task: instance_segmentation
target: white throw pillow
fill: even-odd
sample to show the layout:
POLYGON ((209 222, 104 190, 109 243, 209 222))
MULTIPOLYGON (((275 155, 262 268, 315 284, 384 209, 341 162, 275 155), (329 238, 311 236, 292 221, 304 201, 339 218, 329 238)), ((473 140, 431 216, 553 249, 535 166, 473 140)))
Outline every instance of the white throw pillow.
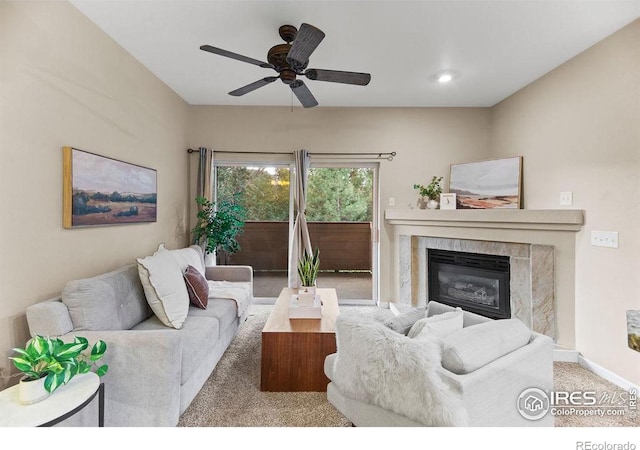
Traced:
POLYGON ((456 374, 468 374, 496 360, 501 357, 526 345, 531 341, 532 331, 518 319, 501 319, 466 327, 462 330, 443 339, 442 344, 442 367, 456 374))
POLYGON ((383 322, 384 325, 393 330, 404 335, 407 335, 413 325, 419 320, 425 317, 425 310, 421 309, 415 308, 388 319, 383 322))
POLYGON ((192 266, 198 270, 203 276, 205 273, 205 269, 203 265, 203 260, 195 249, 190 247, 172 250, 169 250, 164 247, 164 244, 160 244, 156 253, 167 252, 173 256, 184 274, 188 266, 192 266))
POLYGON ((461 308, 455 308, 457 310, 428 317, 418 320, 411 328, 407 336, 411 338, 425 339, 434 337, 437 338, 443 338, 463 328, 463 312, 461 308))
POLYGON ((190 301, 181 269, 173 256, 167 250, 141 259, 137 259, 139 276, 144 290, 146 299, 154 313, 163 324, 178 329, 182 327, 188 313, 190 301))

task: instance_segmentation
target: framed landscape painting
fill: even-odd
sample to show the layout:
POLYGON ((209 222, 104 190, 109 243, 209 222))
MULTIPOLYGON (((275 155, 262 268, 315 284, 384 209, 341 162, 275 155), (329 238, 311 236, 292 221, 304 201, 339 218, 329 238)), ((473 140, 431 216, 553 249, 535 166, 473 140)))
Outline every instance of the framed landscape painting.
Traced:
POLYGON ((63 147, 63 227, 68 228, 134 223, 157 222, 157 175, 156 170, 128 163, 70 147, 63 147))
POLYGON ((521 194, 522 156, 507 158, 451 165, 449 192, 456 194, 457 209, 522 208, 521 194))

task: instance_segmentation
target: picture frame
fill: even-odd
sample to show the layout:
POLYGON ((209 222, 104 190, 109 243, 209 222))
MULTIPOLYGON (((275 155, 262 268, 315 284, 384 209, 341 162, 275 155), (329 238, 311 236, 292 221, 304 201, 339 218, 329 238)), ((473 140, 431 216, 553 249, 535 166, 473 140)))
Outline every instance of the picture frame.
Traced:
POLYGON ((457 209, 522 209, 522 156, 517 156, 490 160, 456 164, 450 165, 449 192, 456 194, 457 209))
POLYGON ((627 323, 627 327, 628 345, 630 349, 640 352, 640 310, 626 310, 627 323))
POLYGON ((453 210, 457 209, 456 200, 457 193, 443 193, 441 194, 440 195, 440 209, 443 210, 453 210))
POLYGON ((71 147, 63 147, 63 228, 70 228, 140 223, 157 222, 157 170, 129 163, 71 147))

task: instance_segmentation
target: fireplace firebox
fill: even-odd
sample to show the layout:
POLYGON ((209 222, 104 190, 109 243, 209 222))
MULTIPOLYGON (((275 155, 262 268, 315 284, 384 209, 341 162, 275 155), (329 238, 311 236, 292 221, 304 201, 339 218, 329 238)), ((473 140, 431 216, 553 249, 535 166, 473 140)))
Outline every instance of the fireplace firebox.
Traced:
POLYGON ((427 253, 428 269, 428 299, 446 304, 495 319, 511 318, 510 303, 510 265, 508 256, 501 256, 428 249, 427 253))

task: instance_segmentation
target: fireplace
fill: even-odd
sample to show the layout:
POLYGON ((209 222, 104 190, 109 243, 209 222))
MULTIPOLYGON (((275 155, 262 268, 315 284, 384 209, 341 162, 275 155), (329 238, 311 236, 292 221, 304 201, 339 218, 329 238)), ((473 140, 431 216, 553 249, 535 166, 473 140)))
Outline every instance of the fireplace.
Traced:
POLYGON ((505 256, 469 253, 431 249, 427 249, 428 278, 428 300, 433 300, 495 319, 511 318, 510 297, 510 258, 505 256))

